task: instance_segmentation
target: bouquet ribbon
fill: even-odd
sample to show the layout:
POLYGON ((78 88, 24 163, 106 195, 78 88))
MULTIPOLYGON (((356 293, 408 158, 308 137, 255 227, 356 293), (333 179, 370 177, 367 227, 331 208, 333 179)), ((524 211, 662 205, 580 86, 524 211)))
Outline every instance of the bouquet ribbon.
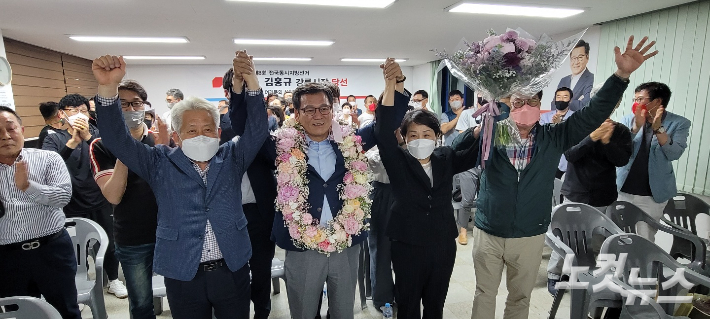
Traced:
POLYGON ((490 151, 492 143, 493 125, 494 121, 493 117, 500 115, 500 111, 498 107, 496 102, 491 101, 477 110, 472 116, 475 118, 483 114, 483 118, 482 123, 483 125, 481 133, 482 143, 482 159, 481 164, 483 168, 485 168, 485 164, 488 159, 490 155, 490 151))

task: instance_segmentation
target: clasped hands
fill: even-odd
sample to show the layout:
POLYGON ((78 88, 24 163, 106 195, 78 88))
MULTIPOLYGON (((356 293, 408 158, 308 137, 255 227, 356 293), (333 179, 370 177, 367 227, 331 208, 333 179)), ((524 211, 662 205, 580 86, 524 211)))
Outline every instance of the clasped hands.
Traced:
POLYGON ((384 78, 386 83, 391 84, 389 83, 395 84, 399 81, 401 81, 405 78, 402 72, 400 65, 396 62, 394 58, 387 58, 385 62, 379 66, 383 71, 384 78))
POLYGON ((595 141, 600 141, 605 145, 609 143, 614 131, 615 127, 615 123, 611 120, 607 119, 604 123, 589 135, 592 141, 597 142, 595 141))
POLYGON ((257 77, 253 60, 253 56, 248 55, 246 50, 235 51, 235 56, 233 60, 233 69, 234 73, 232 81, 233 87, 233 91, 236 93, 241 93, 244 83, 246 83, 247 87, 250 91, 255 91, 259 90, 259 82, 257 77))

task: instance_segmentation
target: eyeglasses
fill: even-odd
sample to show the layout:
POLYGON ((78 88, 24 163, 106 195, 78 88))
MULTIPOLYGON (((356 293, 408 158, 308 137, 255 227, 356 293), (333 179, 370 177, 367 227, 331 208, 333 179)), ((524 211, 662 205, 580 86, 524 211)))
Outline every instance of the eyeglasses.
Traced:
POLYGON ((571 60, 574 62, 580 62, 584 60, 587 56, 588 55, 578 55, 580 56, 571 57, 571 60))
POLYGON ((321 115, 328 115, 332 112, 332 107, 325 106, 317 108, 313 107, 309 107, 302 110, 302 112, 309 116, 314 116, 317 109, 319 111, 321 115))
POLYGON ((144 109, 145 102, 141 101, 135 101, 131 102, 123 101, 121 103, 122 110, 127 111, 131 108, 135 111, 140 111, 144 109))
POLYGON ((531 99, 529 99, 525 100, 517 99, 513 101, 513 106, 516 108, 520 108, 525 105, 529 105, 533 107, 537 107, 541 104, 539 99, 535 98, 531 99))
POLYGON ((88 109, 84 106, 76 107, 68 106, 63 109, 64 111, 79 112, 88 112, 88 109))
POLYGON ((648 97, 640 97, 636 98, 633 98, 632 101, 636 103, 640 103, 644 101, 645 100, 650 100, 650 98, 648 97))
POLYGON ((425 99, 412 99, 413 102, 417 102, 418 103, 423 101, 425 99))

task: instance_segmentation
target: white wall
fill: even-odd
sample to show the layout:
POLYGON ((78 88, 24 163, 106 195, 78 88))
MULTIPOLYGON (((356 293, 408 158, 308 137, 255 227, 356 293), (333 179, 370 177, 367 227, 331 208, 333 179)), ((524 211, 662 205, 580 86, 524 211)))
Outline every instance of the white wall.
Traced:
MULTIPOLYGON (((230 66, 226 65, 132 65, 128 64, 126 79, 134 79, 141 83, 145 88, 148 94, 148 99, 159 114, 168 111, 164 101, 166 90, 173 88, 180 88, 186 96, 196 96, 208 99, 215 99, 224 98, 224 92, 220 85, 216 88, 212 86, 213 79, 217 77, 221 78, 230 66)), ((349 95, 359 96, 358 102, 363 103, 362 98, 371 94, 377 96, 382 92, 384 85, 382 71, 377 65, 357 66, 314 66, 306 64, 290 65, 264 65, 258 64, 257 70, 309 71, 309 75, 259 75, 261 87, 265 90, 293 90, 296 86, 296 78, 303 78, 348 79, 348 86, 340 86, 342 98, 349 95), (291 78, 293 83, 290 87, 282 86, 266 86, 266 78, 276 78, 274 77, 291 78)), ((415 80, 412 67, 402 67, 404 75, 408 78, 404 86, 411 88, 415 80)))
MULTIPOLYGON (((11 85, 4 86, 0 86, 0 105, 8 106, 14 109, 15 107, 13 94, 11 85)), ((2 30, 0 30, 0 56, 6 57, 6 55, 2 33, 2 30)))
POLYGON ((430 65, 428 63, 419 65, 413 67, 413 76, 412 87, 407 88, 413 93, 418 90, 424 90, 431 94, 430 89, 431 83, 433 79, 432 79, 430 75, 431 69, 430 65))

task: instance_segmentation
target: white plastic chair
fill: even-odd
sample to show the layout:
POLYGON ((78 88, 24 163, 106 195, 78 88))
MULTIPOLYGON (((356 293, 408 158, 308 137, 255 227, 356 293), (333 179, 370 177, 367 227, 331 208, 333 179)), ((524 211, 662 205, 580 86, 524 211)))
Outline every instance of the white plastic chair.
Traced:
POLYGON ((554 179, 553 194, 552 203, 553 207, 562 204, 562 201, 561 196, 562 198, 561 191, 563 181, 557 178, 554 179))
POLYGON ((71 218, 67 220, 67 224, 75 223, 75 225, 66 228, 71 237, 78 263, 77 272, 75 279, 78 295, 78 303, 87 305, 91 308, 93 319, 107 319, 107 315, 103 293, 104 275, 103 265, 108 243, 108 237, 106 233, 99 224, 91 220, 83 218, 71 218), (93 248, 97 241, 99 245, 99 249, 95 253, 94 263, 95 273, 95 279, 90 279, 88 274, 87 265, 87 254, 88 248, 93 248))
POLYGON ((19 309, 15 311, 4 312, 0 311, 0 318, 25 319, 62 319, 62 318, 58 311, 46 301, 32 297, 20 296, 16 297, 0 298, 0 307, 11 305, 16 305, 19 309))

